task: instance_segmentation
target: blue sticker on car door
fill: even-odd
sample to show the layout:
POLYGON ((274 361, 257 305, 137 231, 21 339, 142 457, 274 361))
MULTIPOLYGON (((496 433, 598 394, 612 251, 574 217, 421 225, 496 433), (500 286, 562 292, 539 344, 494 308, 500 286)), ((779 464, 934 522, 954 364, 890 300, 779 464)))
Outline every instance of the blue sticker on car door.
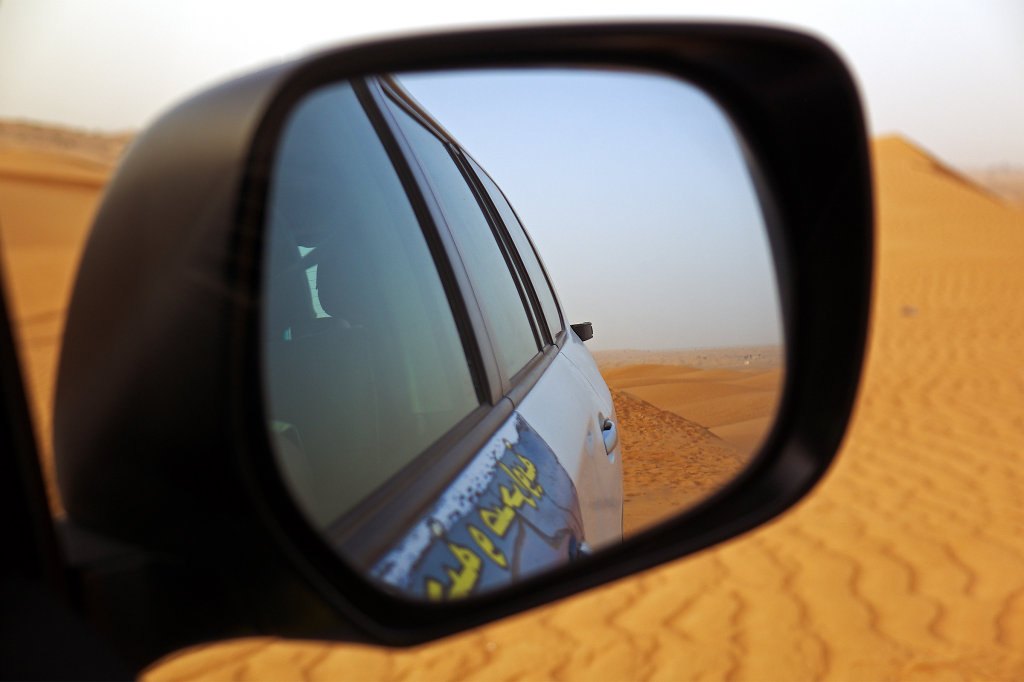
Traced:
POLYGON ((413 527, 372 567, 370 576, 406 595, 437 601, 461 598, 499 587, 569 561, 579 554, 584 538, 576 487, 548 445, 517 412, 512 414, 413 527))

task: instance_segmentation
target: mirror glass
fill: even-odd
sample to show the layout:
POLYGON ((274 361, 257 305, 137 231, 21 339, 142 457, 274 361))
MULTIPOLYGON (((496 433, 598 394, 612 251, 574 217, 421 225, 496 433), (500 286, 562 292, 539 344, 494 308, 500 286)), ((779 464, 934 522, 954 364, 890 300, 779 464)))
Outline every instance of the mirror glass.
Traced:
POLYGON ((737 132, 724 111, 700 89, 671 76, 624 70, 526 68, 376 75, 321 86, 295 104, 279 137, 267 199, 262 308, 264 400, 271 446, 284 482, 300 510, 340 556, 385 588, 414 599, 445 600, 470 597, 585 557, 689 508, 732 481, 749 463, 772 426, 785 375, 781 306, 762 202, 737 132))

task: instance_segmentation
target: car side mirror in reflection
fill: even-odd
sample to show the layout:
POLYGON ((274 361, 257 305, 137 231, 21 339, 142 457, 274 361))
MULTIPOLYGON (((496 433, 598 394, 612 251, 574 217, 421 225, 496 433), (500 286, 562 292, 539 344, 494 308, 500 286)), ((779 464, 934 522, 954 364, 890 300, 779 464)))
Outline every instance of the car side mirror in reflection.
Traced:
POLYGON ((456 70, 343 79, 312 90, 290 111, 273 157, 268 203, 263 278, 265 408, 277 464, 297 506, 341 558, 399 595, 438 601, 479 596, 578 560, 583 546, 598 551, 688 509, 744 473, 773 424, 784 378, 781 306, 764 210, 772 197, 759 195, 737 131, 723 110, 698 87, 662 74, 581 67, 456 70), (591 321, 564 326, 570 305, 602 317, 602 367, 580 343, 594 338, 591 321), (558 183, 536 181, 538 160, 558 183))
POLYGON ((106 195, 86 251, 69 313, 58 388, 55 444, 73 570, 87 576, 85 604, 119 603, 153 629, 123 626, 86 613, 139 662, 189 642, 242 631, 405 644, 438 637, 671 560, 751 529, 791 506, 823 475, 843 434, 859 376, 869 301, 872 209, 863 116, 849 73, 830 49, 810 37, 775 29, 691 24, 536 27, 394 39, 333 50, 224 84, 170 111, 136 140, 106 195), (152 588, 141 599, 108 575, 110 552, 128 552, 152 588), (198 618, 195 594, 213 595, 198 618))
POLYGON ((582 322, 582 323, 571 324, 571 328, 581 341, 587 341, 593 338, 594 332, 592 323, 588 322, 582 322))

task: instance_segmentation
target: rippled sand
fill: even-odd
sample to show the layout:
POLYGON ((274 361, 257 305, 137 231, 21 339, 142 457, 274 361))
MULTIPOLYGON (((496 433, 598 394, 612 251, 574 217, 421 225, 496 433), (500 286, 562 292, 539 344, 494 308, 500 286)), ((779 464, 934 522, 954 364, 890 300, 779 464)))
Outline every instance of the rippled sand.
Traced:
MULTIPOLYGON (((864 385, 851 430, 834 469, 808 499, 778 521, 720 547, 600 589, 430 645, 394 652, 371 647, 249 639, 183 652, 150 669, 149 679, 649 679, 845 680, 1024 679, 1024 212, 987 194, 899 138, 876 141, 879 235, 873 333, 864 385)), ((46 424, 53 365, 70 276, 99 185, 59 179, 67 159, 55 164, 53 180, 27 179, 19 162, 0 146, 0 219, 9 279, 16 279, 15 313, 25 342, 36 410, 46 424)))

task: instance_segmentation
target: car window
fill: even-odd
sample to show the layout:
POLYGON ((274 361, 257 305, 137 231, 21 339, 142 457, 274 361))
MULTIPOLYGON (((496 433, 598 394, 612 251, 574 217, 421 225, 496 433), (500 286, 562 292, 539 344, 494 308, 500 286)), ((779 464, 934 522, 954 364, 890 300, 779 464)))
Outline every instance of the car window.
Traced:
POLYGON ((478 394, 452 309, 422 229, 395 168, 350 84, 331 86, 306 99, 291 115, 278 150, 270 192, 264 287, 264 359, 267 407, 278 461, 296 498, 318 525, 327 526, 417 456, 479 405, 478 394))
POLYGON ((515 213, 502 192, 490 177, 473 159, 469 158, 470 163, 499 214, 518 252, 539 300, 552 339, 563 329, 558 307, 552 290, 543 268, 533 247, 515 213))
POLYGON ((444 142, 398 106, 393 109, 404 134, 415 152, 449 224, 477 293, 479 304, 495 337, 492 341, 507 376, 511 376, 523 368, 539 351, 537 340, 520 290, 490 225, 465 177, 446 147, 444 142))

